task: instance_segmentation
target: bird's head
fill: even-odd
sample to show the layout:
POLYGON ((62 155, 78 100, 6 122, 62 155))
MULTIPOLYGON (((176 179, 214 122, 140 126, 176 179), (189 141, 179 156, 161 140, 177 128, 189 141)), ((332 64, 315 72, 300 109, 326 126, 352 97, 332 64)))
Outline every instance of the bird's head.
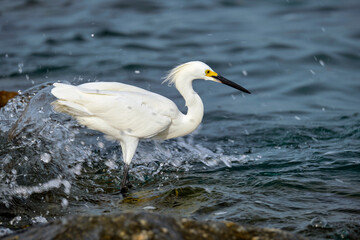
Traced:
POLYGON ((210 68, 208 65, 200 61, 192 61, 178 66, 171 70, 163 82, 168 82, 171 84, 175 83, 176 84, 179 79, 190 79, 191 81, 195 79, 200 79, 213 81, 227 85, 244 92, 250 94, 250 91, 239 85, 223 77, 210 68))

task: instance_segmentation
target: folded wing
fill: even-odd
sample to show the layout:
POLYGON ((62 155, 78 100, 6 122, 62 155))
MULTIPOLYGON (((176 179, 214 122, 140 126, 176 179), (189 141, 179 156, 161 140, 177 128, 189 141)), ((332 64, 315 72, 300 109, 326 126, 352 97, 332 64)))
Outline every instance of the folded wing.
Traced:
POLYGON ((175 104, 170 100, 162 96, 137 87, 119 83, 103 83, 89 83, 76 86, 58 83, 55 83, 51 93, 59 99, 53 103, 54 109, 57 111, 66 113, 72 115, 82 124, 92 129, 100 131, 115 139, 121 139, 122 135, 127 135, 140 138, 149 138, 155 136, 164 131, 171 125, 173 119, 177 118, 180 113, 175 104))

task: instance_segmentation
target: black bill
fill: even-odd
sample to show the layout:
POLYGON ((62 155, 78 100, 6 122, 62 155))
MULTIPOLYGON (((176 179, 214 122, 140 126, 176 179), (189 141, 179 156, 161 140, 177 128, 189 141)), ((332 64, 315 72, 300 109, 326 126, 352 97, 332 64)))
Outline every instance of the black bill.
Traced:
POLYGON ((244 92, 250 94, 252 93, 243 87, 223 77, 219 75, 217 76, 212 77, 218 80, 222 83, 229 86, 244 92))

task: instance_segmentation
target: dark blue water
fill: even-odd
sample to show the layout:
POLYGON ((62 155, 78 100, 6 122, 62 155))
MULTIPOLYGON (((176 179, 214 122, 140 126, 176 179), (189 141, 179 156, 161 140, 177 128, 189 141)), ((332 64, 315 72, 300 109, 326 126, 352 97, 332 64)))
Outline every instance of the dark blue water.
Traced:
POLYGON ((242 224, 279 228, 304 235, 314 239, 360 239, 360 26, 360 4, 357 0, 339 1, 284 1, 137 1, 133 3, 125 1, 82 1, 2 0, 0 4, 0 90, 20 91, 24 94, 17 98, 0 111, 0 210, 1 234, 30 225, 73 214, 103 214, 132 210, 144 210, 199 219, 229 220, 242 224), (201 127, 190 136, 163 142, 143 142, 139 147, 130 173, 134 186, 129 196, 124 198, 117 194, 121 179, 121 153, 116 143, 105 140, 101 134, 88 130, 66 116, 53 112, 49 104, 53 99, 46 84, 60 80, 78 84, 90 81, 117 81, 135 85, 164 95, 174 100, 181 110, 186 110, 182 99, 175 89, 160 84, 167 71, 176 65, 191 60, 203 60, 216 71, 252 91, 252 95, 244 95, 228 87, 202 81, 195 82, 195 89, 203 99, 206 113, 201 127), (14 140, 8 140, 9 131, 14 140), (30 106, 24 110, 31 97, 30 106))

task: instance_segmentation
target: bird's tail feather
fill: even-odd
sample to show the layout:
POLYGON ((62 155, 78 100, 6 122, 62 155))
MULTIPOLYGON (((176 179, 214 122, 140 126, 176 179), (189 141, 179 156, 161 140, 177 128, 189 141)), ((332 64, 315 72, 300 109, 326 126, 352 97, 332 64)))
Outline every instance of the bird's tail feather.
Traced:
POLYGON ((75 86, 67 84, 59 83, 53 83, 54 87, 51 91, 51 93, 59 100, 57 100, 51 103, 55 111, 60 112, 66 113, 73 116, 88 116, 92 115, 90 111, 84 106, 81 103, 82 95, 82 91, 75 86))
POLYGON ((61 100, 57 100, 51 103, 55 111, 59 112, 66 113, 73 116, 90 116, 93 114, 87 110, 85 107, 75 103, 67 101, 61 100))
POLYGON ((51 91, 51 92, 56 98, 69 101, 75 101, 79 99, 81 95, 81 91, 75 86, 67 84, 59 83, 55 83, 53 84, 54 88, 51 91))

